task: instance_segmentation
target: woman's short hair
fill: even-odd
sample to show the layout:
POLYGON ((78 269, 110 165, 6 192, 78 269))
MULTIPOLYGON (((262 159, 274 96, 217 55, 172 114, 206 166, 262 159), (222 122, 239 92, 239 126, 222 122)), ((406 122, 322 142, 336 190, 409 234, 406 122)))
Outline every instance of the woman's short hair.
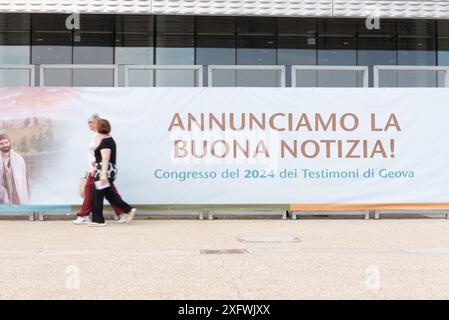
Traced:
POLYGON ((111 126, 108 120, 104 119, 100 119, 98 120, 97 121, 97 132, 101 134, 109 134, 111 131, 111 126))

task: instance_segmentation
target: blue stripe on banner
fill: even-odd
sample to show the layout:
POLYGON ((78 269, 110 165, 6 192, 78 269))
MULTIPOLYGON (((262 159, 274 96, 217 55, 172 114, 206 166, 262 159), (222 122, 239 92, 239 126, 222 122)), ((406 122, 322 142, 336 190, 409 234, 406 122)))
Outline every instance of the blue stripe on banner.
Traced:
POLYGON ((71 206, 69 205, 0 205, 0 213, 4 213, 27 212, 70 212, 71 210, 71 206))

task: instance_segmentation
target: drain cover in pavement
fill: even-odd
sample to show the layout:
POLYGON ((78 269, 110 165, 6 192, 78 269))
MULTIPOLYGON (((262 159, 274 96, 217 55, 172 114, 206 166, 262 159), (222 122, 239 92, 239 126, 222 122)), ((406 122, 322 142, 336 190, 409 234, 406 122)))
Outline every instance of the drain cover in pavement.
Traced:
POLYGON ((220 249, 218 250, 200 250, 200 254, 238 254, 247 253, 249 252, 245 249, 220 249))
POLYGON ((286 242, 301 242, 301 241, 298 237, 292 236, 241 236, 237 239, 242 242, 263 242, 267 243, 286 242))

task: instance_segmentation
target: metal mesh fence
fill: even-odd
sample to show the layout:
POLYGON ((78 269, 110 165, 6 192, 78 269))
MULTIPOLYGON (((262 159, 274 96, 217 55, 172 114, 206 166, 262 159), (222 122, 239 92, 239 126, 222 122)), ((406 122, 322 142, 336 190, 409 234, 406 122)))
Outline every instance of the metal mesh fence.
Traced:
POLYGON ((449 87, 449 67, 433 67, 401 66, 374 66, 374 86, 377 87, 449 87))
POLYGON ((285 87, 285 66, 208 66, 208 86, 211 87, 285 87))
MULTIPOLYGON (((209 87, 286 87, 285 66, 239 66, 231 65, 221 66, 211 65, 207 67, 199 65, 122 65, 125 71, 124 85, 131 87, 202 87, 206 81, 209 87)), ((57 87, 63 86, 72 87, 109 87, 118 86, 118 65, 41 65, 38 85, 42 86, 57 87)), ((358 66, 292 66, 288 81, 292 87, 368 87, 369 74, 368 67, 358 66)), ((449 67, 417 66, 374 66, 371 81, 375 87, 449 87, 449 67)), ((35 86, 35 65, 0 65, 0 86, 35 86)))
POLYGON ((0 85, 5 87, 10 86, 34 86, 35 80, 35 70, 34 65, 0 65, 0 85))
POLYGON ((113 65, 41 65, 40 72, 40 86, 51 87, 112 87, 117 86, 117 66, 113 65))
POLYGON ((175 65, 131 65, 129 66, 125 66, 125 86, 128 87, 203 87, 203 71, 202 66, 194 65, 187 66, 175 65))
POLYGON ((327 66, 292 66, 292 87, 368 87, 368 67, 357 67, 327 66))

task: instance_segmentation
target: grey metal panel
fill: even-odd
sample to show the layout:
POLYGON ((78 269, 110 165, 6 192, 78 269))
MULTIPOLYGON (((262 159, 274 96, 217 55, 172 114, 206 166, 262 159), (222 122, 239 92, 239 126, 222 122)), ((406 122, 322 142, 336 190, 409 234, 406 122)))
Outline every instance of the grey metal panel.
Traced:
POLYGON ((35 65, 0 65, 0 86, 34 86, 35 82, 35 65))
POLYGON ((397 66, 387 65, 385 66, 374 66, 373 70, 374 74, 374 87, 449 87, 449 67, 439 66, 397 66))
POLYGON ((292 71, 291 78, 292 87, 369 87, 368 78, 369 71, 367 66, 324 66, 292 65, 292 71))
POLYGON ((229 65, 208 65, 208 86, 211 87, 285 87, 285 66, 277 65, 229 65))
POLYGON ((178 86, 199 87, 203 87, 203 66, 199 65, 125 65, 125 82, 124 80, 125 87, 157 87, 178 86), (179 81, 180 78, 185 78, 184 81, 179 81))
POLYGON ((118 87, 118 65, 86 65, 88 64, 80 65, 58 65, 40 65, 40 87, 48 86, 89 87, 118 87))

